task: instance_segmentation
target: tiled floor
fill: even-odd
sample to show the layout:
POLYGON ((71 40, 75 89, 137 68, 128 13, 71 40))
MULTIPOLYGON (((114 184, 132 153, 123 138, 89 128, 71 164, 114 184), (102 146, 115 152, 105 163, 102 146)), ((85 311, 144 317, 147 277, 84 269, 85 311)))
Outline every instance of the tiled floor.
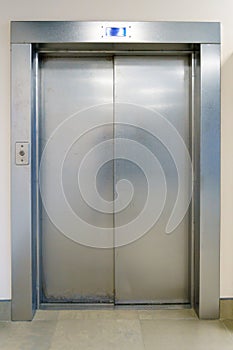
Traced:
POLYGON ((72 311, 38 311, 32 322, 0 322, 0 350, 61 350, 88 350, 92 349, 99 350, 156 350, 227 350, 233 350, 233 320, 207 321, 202 321, 198 320, 194 312, 186 309, 187 310, 130 310, 72 311))

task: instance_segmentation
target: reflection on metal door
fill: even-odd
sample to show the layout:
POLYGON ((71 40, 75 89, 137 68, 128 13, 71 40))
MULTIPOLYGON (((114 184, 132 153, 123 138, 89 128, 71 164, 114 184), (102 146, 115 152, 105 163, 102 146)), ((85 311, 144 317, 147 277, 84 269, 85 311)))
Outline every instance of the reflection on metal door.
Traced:
MULTIPOLYGON (((40 180, 44 196, 42 196, 43 208, 41 212, 42 252, 42 284, 44 301, 52 301, 109 302, 113 301, 113 249, 100 249, 87 246, 78 243, 78 235, 88 235, 93 227, 108 228, 109 239, 113 241, 113 213, 101 213, 89 206, 82 197, 78 184, 78 170, 83 159, 90 149, 97 144, 105 140, 111 140, 106 151, 100 152, 91 159, 93 164, 106 159, 106 152, 113 154, 113 74, 112 61, 99 58, 44 58, 41 63, 41 114, 40 137, 42 161, 40 180), (57 177, 61 176, 64 198, 58 197, 58 192, 52 187, 57 177), (85 225, 75 225, 69 218, 69 213, 74 213, 85 225), (105 126, 93 127, 87 123, 95 119, 100 124, 105 123, 105 126), (70 212, 61 209, 61 201, 69 203, 70 212), (53 142, 56 150, 50 155, 45 147, 52 147, 53 142), (56 171, 54 166, 62 161, 62 168, 56 171), (60 148, 68 151, 65 155, 61 153, 60 148), (59 226, 59 217, 62 221, 59 226)), ((97 188, 103 198, 107 201, 112 201, 113 191, 113 162, 109 162, 97 175, 97 188)), ((88 189, 90 185, 87 180, 84 190, 88 189)))
MULTIPOLYGON (((148 225, 149 219, 142 226, 141 234, 146 233, 137 240, 124 246, 117 248, 115 253, 116 285, 116 303, 189 303, 189 218, 188 213, 177 228, 169 234, 165 232, 168 221, 175 203, 178 189, 178 182, 177 171, 174 160, 168 150, 168 142, 162 143, 158 136, 164 134, 169 138, 177 136, 170 134, 171 124, 175 127, 189 148, 189 59, 183 56, 173 57, 156 56, 158 57, 120 57, 115 59, 115 119, 116 123, 115 132, 115 138, 134 140, 145 148, 141 150, 134 145, 137 162, 140 163, 140 167, 124 160, 117 160, 115 168, 115 182, 125 177, 134 185, 134 195, 131 202, 124 212, 116 213, 115 218, 116 232, 118 227, 135 219, 144 208, 149 197, 152 197, 150 207, 146 210, 153 220, 148 225), (163 199, 161 176, 156 171, 151 171, 154 160, 150 153, 156 156, 161 165, 166 179, 167 193, 165 205, 161 215, 159 215, 163 199), (152 188, 147 190, 150 183, 152 188), (144 172, 140 169, 144 167, 144 172), (154 226, 150 227, 155 222, 154 226)), ((184 180, 182 184, 185 195, 188 193, 191 182, 188 171, 189 165, 185 157, 185 153, 181 149, 179 154, 184 180)), ((127 235, 136 230, 137 226, 129 224, 127 235)), ((115 154, 121 146, 121 143, 116 143, 115 154)))
MULTIPOLYGON (((186 303, 190 302, 189 225, 189 214, 187 213, 172 233, 166 234, 166 228, 177 197, 178 179, 176 164, 166 144, 159 137, 160 132, 173 138, 163 127, 176 128, 188 148, 190 140, 189 129, 189 58, 184 56, 115 56, 114 58, 46 57, 41 58, 41 107, 40 138, 41 160, 40 183, 42 198, 41 221, 42 301, 47 302, 114 302, 118 304, 131 303, 186 303), (62 191, 56 188, 55 183, 61 184, 62 191)), ((178 149, 179 162, 182 166, 183 193, 188 193, 190 182, 187 160, 183 151, 178 149)), ((181 195, 181 202, 186 200, 181 195)))

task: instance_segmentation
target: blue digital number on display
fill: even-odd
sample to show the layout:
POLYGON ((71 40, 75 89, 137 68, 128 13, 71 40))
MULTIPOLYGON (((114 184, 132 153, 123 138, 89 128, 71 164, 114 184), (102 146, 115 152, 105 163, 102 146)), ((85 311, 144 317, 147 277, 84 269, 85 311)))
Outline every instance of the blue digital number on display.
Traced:
POLYGON ((126 35, 126 27, 107 27, 106 30, 106 36, 111 37, 125 37, 126 35))

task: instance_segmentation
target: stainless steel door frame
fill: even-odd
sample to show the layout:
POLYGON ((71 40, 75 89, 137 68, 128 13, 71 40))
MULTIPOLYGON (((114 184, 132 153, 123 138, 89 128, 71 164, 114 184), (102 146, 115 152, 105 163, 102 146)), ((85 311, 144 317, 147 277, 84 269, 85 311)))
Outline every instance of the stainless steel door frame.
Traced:
POLYGON ((37 285, 36 281, 37 269, 36 257, 37 213, 36 186, 38 179, 38 170, 36 161, 38 132, 37 125, 37 63, 38 57, 36 53, 42 46, 56 50, 69 47, 79 51, 85 49, 91 50, 97 45, 102 51, 115 50, 126 50, 130 47, 132 51, 138 49, 150 51, 158 50, 165 44, 171 51, 185 44, 195 52, 194 107, 194 122, 193 129, 195 169, 194 180, 194 217, 195 245, 194 258, 195 292, 194 306, 200 318, 219 318, 219 247, 220 225, 220 28, 219 23, 157 22, 12 22, 11 35, 12 68, 11 137, 12 146, 11 177, 12 267, 12 320, 32 320, 36 307, 36 295, 37 285), (29 165, 16 165, 16 151, 15 144, 26 142, 29 146, 29 165), (125 28, 127 34, 123 37, 111 37, 105 35, 105 28, 125 28))

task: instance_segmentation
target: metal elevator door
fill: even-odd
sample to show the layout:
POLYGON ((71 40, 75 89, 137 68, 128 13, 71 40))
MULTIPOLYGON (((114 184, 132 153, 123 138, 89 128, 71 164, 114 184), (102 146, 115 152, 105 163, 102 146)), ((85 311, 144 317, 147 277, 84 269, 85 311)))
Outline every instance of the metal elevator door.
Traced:
MULTIPOLYGON (((189 58, 185 56, 130 56, 100 57, 56 57, 42 56, 40 62, 40 119, 39 124, 40 172, 39 176, 41 199, 40 219, 41 255, 41 302, 109 303, 122 304, 190 303, 190 224, 188 211, 171 235, 166 233, 166 226, 174 206, 178 190, 178 179, 176 165, 166 146, 159 137, 159 129, 176 128, 188 149, 190 142, 190 77, 189 58)), ((179 156, 182 165, 183 192, 187 192, 191 182, 185 157, 181 150, 179 156)))

